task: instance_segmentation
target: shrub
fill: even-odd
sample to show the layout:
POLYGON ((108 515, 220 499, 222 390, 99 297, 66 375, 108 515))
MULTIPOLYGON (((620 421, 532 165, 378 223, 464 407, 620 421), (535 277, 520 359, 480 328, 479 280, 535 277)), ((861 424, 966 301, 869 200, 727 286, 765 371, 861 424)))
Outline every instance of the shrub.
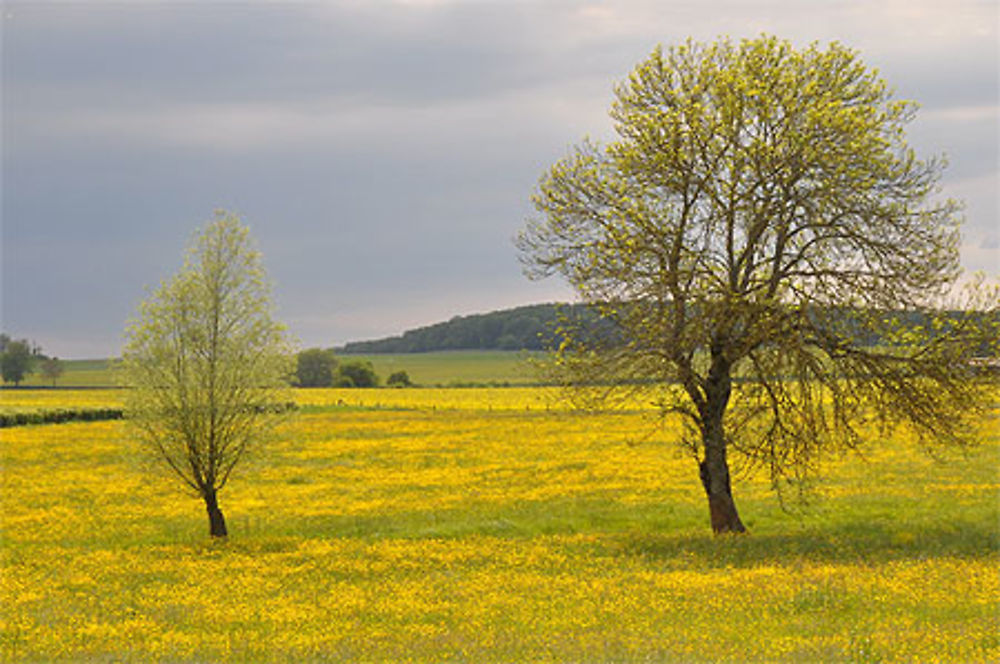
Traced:
POLYGON ((386 383, 390 387, 408 387, 412 386, 411 380, 406 371, 396 371, 389 376, 386 383))

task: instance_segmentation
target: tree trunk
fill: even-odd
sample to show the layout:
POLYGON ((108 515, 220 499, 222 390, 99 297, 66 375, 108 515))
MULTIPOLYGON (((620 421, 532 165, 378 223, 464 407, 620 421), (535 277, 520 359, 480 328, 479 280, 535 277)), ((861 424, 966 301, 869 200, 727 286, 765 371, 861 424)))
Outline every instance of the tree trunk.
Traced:
POLYGON ((701 481, 706 492, 709 505, 711 526, 715 534, 730 533, 744 533, 746 529, 739 517, 732 495, 728 465, 723 457, 721 463, 710 463, 708 456, 699 465, 701 481))
POLYGON ((218 505, 216 491, 213 487, 203 490, 203 495, 205 502, 209 520, 210 528, 210 535, 213 537, 225 537, 228 535, 224 517, 222 512, 218 505))
POLYGON ((723 423, 725 413, 731 393, 731 368, 723 353, 713 348, 712 365, 706 382, 705 399, 702 415, 702 431, 704 458, 699 465, 700 478, 708 498, 711 526, 715 534, 747 532, 740 519, 732 495, 730 476, 726 451, 726 440, 723 423))

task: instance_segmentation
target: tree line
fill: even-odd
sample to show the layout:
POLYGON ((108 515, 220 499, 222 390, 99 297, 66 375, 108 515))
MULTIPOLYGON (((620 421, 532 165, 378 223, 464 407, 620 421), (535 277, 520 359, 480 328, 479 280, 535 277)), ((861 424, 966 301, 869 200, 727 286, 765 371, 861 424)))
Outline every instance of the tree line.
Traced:
MULTIPOLYGON (((320 387, 353 388, 373 388, 379 386, 380 380, 371 362, 359 359, 340 361, 331 349, 311 348, 297 354, 296 361, 295 383, 297 387, 311 388, 320 387)), ((385 383, 389 387, 407 387, 413 385, 406 371, 398 371, 390 375, 385 383)))
POLYGON ((568 320, 589 326, 598 325, 599 318, 591 307, 580 304, 549 303, 524 306, 481 314, 454 317, 447 321, 406 331, 402 335, 367 341, 350 342, 336 350, 343 354, 417 353, 423 352, 465 350, 528 350, 537 351, 557 347, 562 339, 561 324, 568 320))
MULTIPOLYGON (((406 331, 401 335, 372 340, 349 342, 342 347, 329 350, 331 355, 416 353, 461 350, 515 350, 550 351, 558 348, 570 337, 578 340, 587 335, 589 344, 618 345, 626 343, 627 335, 623 334, 615 317, 602 314, 608 307, 616 306, 619 311, 631 309, 637 312, 642 306, 641 302, 628 303, 553 303, 529 305, 486 313, 454 317, 447 321, 406 331)), ((865 318, 873 314, 896 320, 900 327, 911 330, 924 330, 934 325, 933 316, 924 311, 912 310, 861 311, 843 307, 835 307, 825 310, 820 307, 806 307, 806 315, 815 320, 833 317, 838 319, 845 333, 851 336, 859 345, 869 347, 891 346, 900 340, 862 323, 865 318)), ((979 318, 984 325, 992 314, 988 312, 947 311, 937 319, 939 333, 947 333, 967 317, 979 318)), ((977 355, 989 355, 988 344, 980 343, 975 351, 977 355)))

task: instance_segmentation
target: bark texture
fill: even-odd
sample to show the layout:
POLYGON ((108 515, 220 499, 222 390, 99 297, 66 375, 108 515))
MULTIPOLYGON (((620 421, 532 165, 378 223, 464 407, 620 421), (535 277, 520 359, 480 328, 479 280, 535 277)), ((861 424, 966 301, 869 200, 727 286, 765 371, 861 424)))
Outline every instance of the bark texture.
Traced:
POLYGON ((730 533, 744 533, 746 529, 739 517, 732 494, 731 483, 726 451, 727 442, 723 422, 732 389, 731 365, 722 351, 725 343, 715 343, 712 350, 713 359, 705 387, 705 399, 701 409, 704 458, 699 465, 700 478, 708 498, 711 526, 715 534, 730 533))
POLYGON ((714 463, 712 468, 707 459, 701 462, 699 467, 701 481, 707 495, 709 506, 711 527, 715 534, 732 533, 745 533, 746 529, 740 518, 732 496, 728 466, 723 458, 722 464, 714 463))
POLYGON ((216 491, 213 489, 206 489, 203 493, 209 520, 210 530, 211 537, 227 537, 228 534, 224 516, 218 505, 216 491))

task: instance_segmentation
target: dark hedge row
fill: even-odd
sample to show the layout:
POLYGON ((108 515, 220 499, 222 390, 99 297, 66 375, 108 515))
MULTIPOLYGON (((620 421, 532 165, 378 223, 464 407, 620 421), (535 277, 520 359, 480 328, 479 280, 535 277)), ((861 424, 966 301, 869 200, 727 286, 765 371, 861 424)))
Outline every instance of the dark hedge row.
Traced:
POLYGON ((122 419, 125 413, 122 408, 82 408, 80 409, 63 409, 12 413, 0 413, 0 428, 28 425, 59 423, 78 421, 98 421, 122 419))
MULTIPOLYGON (((76 421, 87 422, 123 419, 125 411, 121 408, 81 408, 77 409, 60 409, 13 413, 0 413, 0 428, 29 425, 63 423, 76 421)), ((254 410, 261 413, 265 412, 280 413, 297 410, 298 406, 293 401, 269 406, 258 406, 254 410)))

